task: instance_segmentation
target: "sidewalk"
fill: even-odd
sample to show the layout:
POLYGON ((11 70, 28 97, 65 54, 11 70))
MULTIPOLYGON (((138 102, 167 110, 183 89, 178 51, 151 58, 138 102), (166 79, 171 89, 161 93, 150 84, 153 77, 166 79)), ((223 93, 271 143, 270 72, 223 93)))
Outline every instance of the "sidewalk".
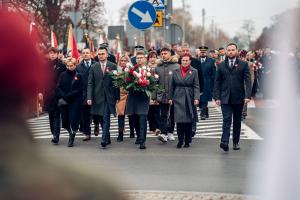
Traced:
POLYGON ((157 191, 142 191, 138 192, 130 191, 125 192, 125 194, 128 199, 133 200, 259 200, 259 198, 257 197, 240 195, 232 194, 227 194, 209 193, 189 192, 185 192, 157 191))

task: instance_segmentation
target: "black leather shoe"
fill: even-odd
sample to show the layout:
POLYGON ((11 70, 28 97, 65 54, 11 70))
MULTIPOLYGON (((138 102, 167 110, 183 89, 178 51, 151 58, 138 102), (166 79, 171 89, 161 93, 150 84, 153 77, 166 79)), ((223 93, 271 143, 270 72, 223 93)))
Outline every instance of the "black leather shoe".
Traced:
POLYGON ((200 120, 201 119, 202 120, 206 120, 206 117, 205 116, 201 116, 200 120))
POLYGON ((99 125, 95 125, 94 131, 94 135, 97 136, 99 135, 99 125))
POLYGON ((185 143, 184 146, 184 148, 189 148, 190 147, 189 143, 185 143))
POLYGON ((140 144, 140 139, 138 137, 135 142, 135 144, 140 144))
POLYGON ((86 135, 86 136, 83 140, 83 141, 87 141, 91 140, 91 136, 90 135, 86 135))
POLYGON ((178 143, 177 146, 178 149, 182 148, 182 143, 178 143))
POLYGON ((111 140, 110 139, 107 143, 107 145, 110 145, 111 144, 111 140))
POLYGON ((54 138, 50 141, 54 144, 58 144, 59 140, 59 138, 57 137, 52 137, 54 138))
POLYGON ((68 147, 73 147, 74 146, 75 134, 75 133, 71 134, 70 134, 69 138, 68 147))
POLYGON ((106 142, 101 142, 101 147, 104 148, 108 145, 107 144, 106 142))
POLYGON ((192 136, 193 138, 196 134, 196 132, 194 131, 192 131, 192 136))
POLYGON ((117 142, 122 142, 123 140, 123 133, 119 133, 118 137, 117 138, 117 142))
POLYGON ((220 143, 220 148, 221 148, 226 152, 230 151, 229 150, 228 144, 223 142, 220 143))
POLYGON ((233 150, 240 150, 240 146, 237 142, 236 144, 233 144, 233 150))
POLYGON ((146 149, 145 143, 141 143, 139 148, 142 149, 146 149))

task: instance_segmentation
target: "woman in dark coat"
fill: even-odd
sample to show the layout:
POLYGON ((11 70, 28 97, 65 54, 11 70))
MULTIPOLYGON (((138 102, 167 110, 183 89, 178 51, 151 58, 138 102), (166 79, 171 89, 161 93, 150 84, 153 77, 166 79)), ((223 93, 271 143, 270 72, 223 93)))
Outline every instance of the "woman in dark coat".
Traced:
POLYGON ((177 148, 181 148, 184 140, 185 144, 184 147, 189 147, 191 142, 192 137, 192 122, 198 121, 197 112, 195 105, 199 105, 200 90, 199 83, 198 74, 197 70, 190 66, 192 56, 190 54, 186 54, 181 57, 181 64, 180 68, 174 70, 173 73, 170 92, 169 101, 170 104, 174 104, 174 119, 177 124, 177 130, 178 140, 177 148))
POLYGON ((66 129, 69 133, 69 139, 68 146, 71 147, 73 146, 75 135, 78 130, 80 118, 80 112, 83 95, 83 88, 82 79, 79 73, 76 73, 75 68, 76 70, 76 59, 72 58, 68 58, 66 62, 67 70, 61 74, 58 84, 57 91, 58 99, 58 105, 60 106, 62 115, 62 123, 63 121, 62 127, 66 129))

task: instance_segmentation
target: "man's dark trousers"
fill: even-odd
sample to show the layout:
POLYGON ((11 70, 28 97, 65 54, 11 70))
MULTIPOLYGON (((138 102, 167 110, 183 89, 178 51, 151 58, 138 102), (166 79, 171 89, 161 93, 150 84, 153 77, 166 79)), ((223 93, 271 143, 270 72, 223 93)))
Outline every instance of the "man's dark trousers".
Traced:
POLYGON ((238 144, 240 139, 241 126, 242 114, 244 104, 222 104, 221 106, 223 117, 223 132, 221 140, 221 142, 228 144, 229 143, 230 135, 230 131, 232 120, 233 117, 233 142, 234 144, 238 144))

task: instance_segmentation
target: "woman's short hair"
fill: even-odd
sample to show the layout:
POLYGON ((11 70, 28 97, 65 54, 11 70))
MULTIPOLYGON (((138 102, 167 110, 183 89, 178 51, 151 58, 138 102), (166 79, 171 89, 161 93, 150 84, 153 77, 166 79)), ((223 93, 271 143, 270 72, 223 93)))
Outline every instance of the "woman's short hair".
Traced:
POLYGON ((190 60, 192 60, 192 55, 188 53, 184 53, 186 54, 181 55, 180 60, 181 61, 183 57, 189 57, 190 60))
POLYGON ((66 58, 65 64, 69 63, 70 62, 74 65, 76 65, 76 59, 72 57, 67 57, 69 58, 66 58))
POLYGON ((150 51, 148 54, 147 59, 149 62, 149 59, 155 56, 157 59, 158 55, 155 51, 150 51))

